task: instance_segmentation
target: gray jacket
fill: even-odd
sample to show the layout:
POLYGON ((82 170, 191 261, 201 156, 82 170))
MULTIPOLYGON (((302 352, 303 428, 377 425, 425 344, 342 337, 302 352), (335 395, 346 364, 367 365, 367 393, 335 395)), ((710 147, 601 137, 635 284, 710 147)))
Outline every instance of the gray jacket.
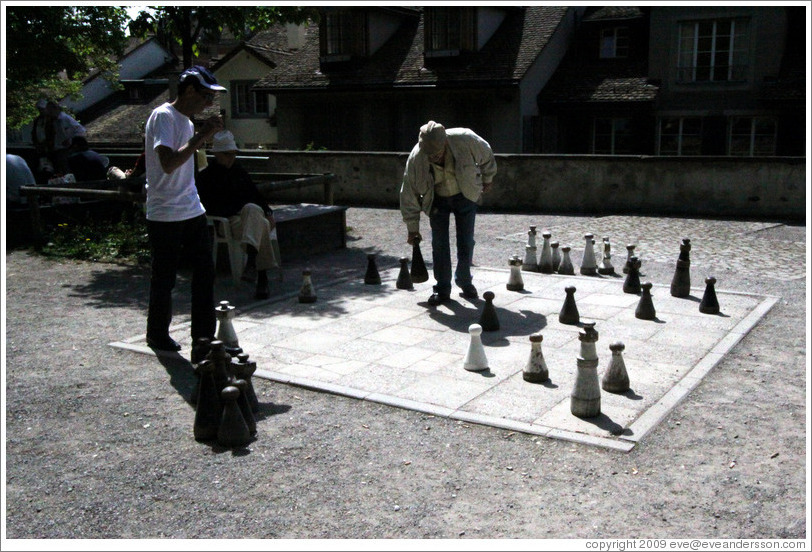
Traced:
MULTIPOLYGON (((453 156, 457 181, 462 194, 471 201, 479 202, 482 192, 482 184, 492 182, 498 168, 491 147, 485 140, 469 129, 463 128, 446 129, 447 142, 453 156)), ((419 232, 420 211, 429 215, 434 197, 434 180, 431 173, 428 157, 415 145, 407 160, 400 192, 400 210, 409 232, 419 232)))

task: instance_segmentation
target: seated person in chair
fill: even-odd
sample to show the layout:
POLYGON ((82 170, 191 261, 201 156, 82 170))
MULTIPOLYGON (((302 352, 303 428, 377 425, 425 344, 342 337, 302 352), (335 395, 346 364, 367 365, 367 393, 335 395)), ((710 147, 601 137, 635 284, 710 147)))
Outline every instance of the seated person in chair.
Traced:
POLYGON ((247 171, 235 162, 238 149, 231 131, 223 130, 214 135, 212 151, 215 160, 197 175, 196 181, 199 197, 205 208, 207 215, 225 217, 229 219, 233 236, 240 238, 247 255, 247 262, 241 279, 249 282, 256 281, 256 299, 269 298, 268 276, 266 271, 278 265, 271 243, 271 232, 275 226, 272 210, 251 179, 247 171))

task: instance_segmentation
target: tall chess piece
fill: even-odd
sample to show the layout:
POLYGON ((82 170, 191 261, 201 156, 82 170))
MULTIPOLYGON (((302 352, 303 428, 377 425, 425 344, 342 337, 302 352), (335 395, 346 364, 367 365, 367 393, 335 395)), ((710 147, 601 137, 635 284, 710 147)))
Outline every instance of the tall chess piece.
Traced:
POLYGON ((672 279, 670 291, 671 295, 675 297, 688 297, 690 294, 690 260, 689 253, 691 249, 690 239, 684 238, 680 247, 680 253, 676 263, 674 275, 672 279))
POLYGON ((316 302, 317 298, 311 277, 311 269, 306 269, 302 271, 303 279, 302 285, 299 293, 298 300, 301 303, 311 303, 316 302))
POLYGON ((541 345, 543 338, 542 334, 537 333, 529 336, 531 347, 530 355, 527 363, 523 371, 523 380, 533 383, 540 383, 549 380, 549 372, 542 352, 541 345))
POLYGON ((400 268, 398 277, 396 283, 396 288, 399 289, 410 290, 414 289, 413 283, 409 272, 408 263, 408 257, 401 257, 399 261, 400 263, 400 268))
POLYGON ((615 273, 614 267, 611 262, 611 247, 610 242, 608 237, 603 237, 603 247, 604 249, 602 261, 598 267, 598 273, 602 275, 611 275, 615 273))
POLYGON ((623 290, 625 293, 636 294, 640 293, 641 289, 639 275, 639 271, 641 264, 640 260, 636 256, 632 256, 628 263, 629 269, 623 285, 623 290))
POLYGON ((706 287, 701 301, 699 307, 699 312, 707 314, 719 314, 720 309, 715 290, 716 277, 711 276, 705 279, 706 287))
POLYGON ((594 234, 585 234, 584 238, 585 240, 585 248, 581 266, 580 267, 580 274, 592 276, 597 274, 597 265, 594 250, 594 234))
POLYGON ((510 291, 522 291, 524 287, 523 279, 521 274, 521 270, 524 266, 518 255, 514 255, 509 261, 510 271, 509 279, 505 287, 510 291))
POLYGON ((367 254, 367 258, 368 262, 364 280, 364 283, 370 285, 381 285, 381 278, 379 274, 376 262, 376 254, 367 254))
POLYGON ((491 291, 487 291, 482 294, 485 301, 479 320, 479 324, 483 331, 491 332, 492 331, 499 331, 500 326, 496 310, 493 301, 495 294, 491 291))
POLYGON ((249 430, 249 435, 253 437, 257 434, 257 426, 255 417, 247 396, 247 392, 248 386, 246 381, 242 379, 235 379, 232 384, 234 386, 238 388, 240 392, 237 398, 237 403, 243 417, 249 430))
POLYGON ((537 260, 536 233, 536 226, 530 226, 530 230, 528 232, 528 241, 525 247, 525 256, 521 268, 523 270, 531 272, 538 272, 539 268, 537 260))
POLYGON ((641 285, 642 294, 635 311, 635 317, 644 320, 656 320, 656 312, 653 303, 651 292, 652 287, 653 287, 651 282, 646 282, 641 285))
POLYGON ((420 247, 421 238, 418 236, 413 238, 412 247, 411 279, 413 283, 422 283, 428 281, 429 278, 427 270, 420 247))
POLYGON ((558 271, 561 261, 561 255, 559 249, 559 241, 551 241, 550 245, 552 253, 552 257, 553 271, 556 272, 558 271))
POLYGON ((239 345, 239 342, 232 322, 236 312, 235 307, 229 304, 229 301, 220 301, 218 306, 215 309, 218 322, 218 327, 216 339, 223 342, 228 353, 232 355, 239 354, 242 350, 239 345))
POLYGON ((235 447, 244 446, 250 443, 251 439, 250 433, 237 402, 240 391, 236 386, 227 386, 222 390, 221 395, 223 402, 223 410, 221 419, 217 433, 217 440, 219 445, 225 447, 235 447))
POLYGON ((549 274, 553 273, 553 267, 552 252, 550 244, 551 232, 545 229, 542 233, 543 240, 542 244, 542 248, 539 259, 539 271, 542 273, 549 274))
POLYGON ((603 390, 613 393, 624 393, 630 389, 630 382, 623 358, 622 351, 626 348, 623 343, 618 341, 610 345, 612 356, 609 365, 606 370, 602 379, 601 385, 603 390))
POLYGON ((237 355, 237 363, 232 362, 232 370, 236 378, 246 381, 246 396, 253 412, 259 412, 259 402, 252 381, 252 377, 257 368, 256 362, 249 360, 249 355, 245 353, 241 353, 237 355))
POLYGON ((216 387, 213 375, 214 369, 214 362, 208 359, 201 362, 198 366, 200 373, 200 382, 194 420, 193 433, 196 441, 208 441, 216 438, 222 413, 222 404, 219 392, 216 387))
POLYGON ((468 350, 464 360, 463 366, 465 370, 472 371, 483 371, 488 369, 488 362, 485 353, 484 347, 481 340, 482 327, 478 324, 471 324, 468 329, 471 338, 468 350))
POLYGON ((627 244, 626 248, 627 250, 627 256, 626 261, 622 270, 623 274, 627 274, 629 271, 631 260, 634 255, 634 250, 637 246, 634 244, 627 244))
POLYGON ((565 289, 566 297, 559 314, 559 322, 563 324, 572 325, 576 325, 579 323, 580 319, 574 296, 576 290, 575 286, 567 286, 565 289))
POLYGON ((558 274, 565 275, 575 275, 574 268, 571 259, 570 255, 571 247, 568 245, 566 245, 562 247, 561 246, 562 256, 561 262, 558 268, 558 274))
POLYGON ((595 322, 584 322, 584 331, 579 333, 580 347, 580 354, 577 360, 577 374, 575 384, 571 396, 571 414, 583 418, 597 417, 601 412, 601 390, 597 373, 598 359, 596 351, 596 343, 598 339, 598 333, 594 328, 595 322))

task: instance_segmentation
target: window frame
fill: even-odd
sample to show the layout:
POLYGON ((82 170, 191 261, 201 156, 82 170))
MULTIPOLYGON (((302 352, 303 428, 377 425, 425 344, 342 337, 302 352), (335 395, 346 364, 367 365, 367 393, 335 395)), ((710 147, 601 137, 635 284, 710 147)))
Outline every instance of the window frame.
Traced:
POLYGON ((598 54, 598 59, 615 59, 628 58, 630 49, 629 26, 614 26, 616 27, 604 28, 599 31, 598 54), (606 39, 611 39, 611 53, 605 51, 606 39), (626 36, 620 36, 620 31, 624 32, 626 36), (625 44, 620 45, 619 42, 622 40, 625 44))
POLYGON ((629 155, 634 154, 633 148, 634 134, 631 127, 633 122, 631 117, 608 117, 593 117, 591 152, 596 155, 629 155), (598 152, 597 147, 598 136, 608 136, 610 141, 608 152, 604 151, 598 152), (597 126, 601 121, 609 121, 611 125, 611 133, 599 133, 597 126), (617 152, 619 138, 626 138, 629 143, 628 151, 617 152), (626 127, 621 133, 617 125, 622 122, 625 123, 626 127))
POLYGON ((667 116, 658 118, 657 133, 657 155, 666 156, 701 155, 702 149, 703 125, 703 121, 702 117, 694 116, 667 116), (663 123, 666 121, 678 121, 678 130, 675 135, 676 139, 677 147, 676 153, 663 153, 662 149, 663 141, 663 123), (685 142, 687 137, 694 137, 698 137, 698 145, 695 151, 685 153, 685 142), (699 122, 699 128, 697 133, 685 133, 685 122, 699 122))
POLYGON ((270 103, 266 93, 264 95, 264 102, 260 98, 260 93, 250 90, 256 84, 257 80, 234 80, 230 82, 231 98, 231 114, 234 119, 268 118, 270 115, 270 103), (247 109, 243 111, 240 110, 240 104, 243 99, 245 100, 247 109), (265 111, 258 110, 264 103, 265 111))
POLYGON ((699 20, 682 21, 678 23, 677 42, 677 83, 738 83, 747 82, 747 70, 750 65, 749 55, 750 19, 743 17, 730 17, 699 20), (724 34, 719 28, 720 24, 729 24, 728 33, 724 34), (701 33, 708 31, 703 30, 709 23, 711 27, 710 35, 701 33), (708 57, 707 65, 700 64, 700 57, 708 57), (727 39, 726 48, 723 40, 727 39), (726 63, 718 63, 726 59, 726 63), (711 44, 706 44, 709 39, 711 44))
POLYGON ((729 156, 739 157, 776 156, 777 147, 778 125, 777 118, 770 116, 739 116, 732 116, 728 119, 727 140, 727 151, 729 156), (748 146, 747 153, 734 153, 734 129, 738 121, 746 120, 750 120, 749 128, 749 133, 746 135, 740 133, 736 136, 747 136, 748 140, 748 146), (764 137, 770 136, 770 147, 769 152, 760 151, 756 153, 757 144, 759 136, 764 137), (770 122, 772 128, 771 133, 767 134, 758 132, 758 123, 770 122))

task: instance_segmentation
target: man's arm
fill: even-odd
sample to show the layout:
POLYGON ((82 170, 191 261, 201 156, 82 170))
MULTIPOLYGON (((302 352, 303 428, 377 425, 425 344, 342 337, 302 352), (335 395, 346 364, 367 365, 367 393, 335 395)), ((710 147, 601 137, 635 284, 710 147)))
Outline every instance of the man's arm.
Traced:
POLYGON ((183 145, 177 150, 173 150, 167 146, 160 145, 155 148, 162 168, 166 174, 170 174, 187 162, 197 150, 203 146, 214 134, 223 128, 223 120, 218 116, 213 116, 205 121, 201 132, 194 134, 187 143, 183 145))

